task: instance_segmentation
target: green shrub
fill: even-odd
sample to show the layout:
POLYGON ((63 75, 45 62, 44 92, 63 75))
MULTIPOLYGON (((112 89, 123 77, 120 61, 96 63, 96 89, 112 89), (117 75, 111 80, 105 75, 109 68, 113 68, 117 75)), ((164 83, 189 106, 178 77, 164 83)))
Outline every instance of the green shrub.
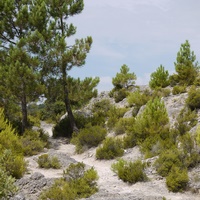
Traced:
POLYGON ((116 124, 114 128, 115 134, 118 135, 126 133, 129 128, 130 127, 132 126, 135 120, 132 116, 131 118, 120 118, 118 122, 116 124))
POLYGON ((182 136, 178 138, 180 139, 178 140, 180 148, 179 146, 179 150, 180 149, 182 153, 181 157, 182 161, 183 162, 185 167, 189 168, 190 167, 195 167, 200 161, 200 156, 198 151, 196 147, 195 138, 190 134, 192 133, 186 133, 182 136))
POLYGON ((186 91, 186 86, 178 85, 177 85, 173 87, 172 94, 175 95, 179 94, 187 92, 186 91))
POLYGON ((57 179, 54 184, 48 189, 42 192, 39 198, 39 200, 45 200, 49 199, 56 200, 75 200, 77 195, 76 196, 76 191, 75 191, 70 187, 69 183, 62 179, 57 179))
POLYGON ((15 152, 21 154, 23 150, 22 149, 22 145, 19 136, 17 136, 15 131, 7 120, 5 120, 4 114, 4 110, 0 108, 0 141, 0 145, 1 145, 3 149, 9 149, 15 152))
POLYGON ((5 149, 0 155, 0 168, 1 168, 5 169, 8 175, 18 179, 22 177, 26 171, 27 169, 27 163, 25 161, 23 156, 12 151, 8 149, 5 149))
POLYGON ((63 173, 63 178, 56 180, 54 184, 48 189, 41 193, 41 194, 39 198, 41 200, 51 199, 58 200, 64 199, 62 200, 72 200, 91 197, 90 196, 98 191, 97 184, 98 176, 96 171, 92 168, 85 170, 85 164, 83 163, 79 163, 73 164, 73 163, 69 165, 69 166, 63 173))
POLYGON ((155 156, 159 154, 160 153, 161 145, 161 137, 160 139, 159 135, 155 135, 154 137, 147 137, 140 145, 140 149, 143 154, 144 154, 145 158, 150 158, 155 156))
POLYGON ((24 133, 22 137, 21 138, 22 145, 23 147, 23 151, 25 155, 29 155, 29 156, 38 154, 39 152, 43 151, 44 147, 48 147, 49 143, 48 142, 48 137, 43 134, 42 130, 38 130, 40 131, 29 130, 27 129, 24 133))
POLYGON ((108 112, 112 106, 110 100, 106 99, 101 99, 103 100, 94 103, 92 108, 92 112, 95 113, 100 113, 105 117, 107 117, 108 112))
POLYGON ((123 64, 125 65, 122 65, 120 69, 120 73, 117 73, 115 77, 112 80, 112 84, 114 85, 114 89, 116 90, 123 89, 121 88, 127 89, 131 88, 135 85, 135 81, 137 78, 134 72, 132 73, 128 72, 130 71, 130 69, 127 65, 123 64))
POLYGON ((83 177, 85 169, 85 164, 83 162, 79 162, 77 163, 71 163, 68 167, 63 173, 63 175, 66 181, 70 182, 74 180, 76 180, 83 177))
POLYGON ((166 178, 166 184, 169 190, 169 191, 176 192, 180 192, 184 191, 187 187, 189 181, 188 174, 186 169, 182 169, 178 167, 173 167, 169 174, 166 178))
POLYGON ((39 117, 30 115, 28 117, 28 122, 30 127, 34 126, 39 127, 40 125, 40 121, 39 117))
POLYGON ((170 86, 173 87, 177 85, 179 81, 178 78, 179 78, 177 74, 173 74, 169 76, 170 86))
POLYGON ((1 179, 0 184, 0 199, 9 199, 9 196, 15 194, 15 193, 17 190, 17 188, 14 183, 15 181, 15 179, 11 176, 9 176, 7 172, 2 168, 0 168, 0 181, 1 179))
POLYGON ((40 168, 45 168, 47 169, 52 168, 57 169, 61 168, 61 165, 57 157, 54 156, 50 158, 48 154, 44 154, 40 156, 39 157, 37 161, 40 168))
POLYGON ((145 164, 142 163, 141 160, 138 160, 134 162, 128 162, 122 159, 121 159, 116 163, 112 164, 112 169, 118 176, 121 179, 125 182, 131 183, 135 183, 140 181, 144 181, 147 180, 147 177, 144 171, 145 167, 145 164))
POLYGON ((161 64, 160 67, 157 68, 156 72, 153 72, 150 77, 150 79, 149 86, 152 88, 150 89, 163 88, 169 85, 169 72, 166 70, 165 69, 161 64))
POLYGON ((197 115, 196 111, 190 111, 192 110, 186 107, 182 109, 179 114, 177 118, 177 122, 175 123, 175 127, 179 132, 180 135, 182 135, 189 131, 193 127, 197 124, 197 115))
POLYGON ((129 94, 127 98, 127 100, 129 104, 129 106, 133 106, 138 108, 138 109, 142 106, 144 105, 149 101, 150 97, 150 92, 146 90, 147 91, 142 92, 138 90, 137 90, 134 92, 129 94))
POLYGON ((194 82, 195 87, 196 86, 200 86, 200 73, 198 71, 198 74, 194 82))
POLYGON ((127 110, 127 108, 118 108, 114 106, 112 106, 108 112, 108 115, 107 126, 109 129, 113 129, 116 123, 123 117, 127 110))
POLYGON ((105 139, 101 148, 100 146, 96 151, 96 158, 99 159, 111 159, 122 156, 124 152, 123 147, 122 141, 119 139, 117 139, 109 137, 105 139))
POLYGON ((121 101, 126 98, 129 94, 130 93, 126 90, 128 89, 123 88, 121 89, 120 89, 114 92, 114 98, 116 103, 120 102, 121 101))
POLYGON ((196 60, 196 56, 194 53, 194 51, 191 51, 189 42, 187 39, 186 42, 182 44, 181 45, 179 52, 178 51, 176 61, 174 64, 177 75, 176 79, 178 84, 179 83, 181 85, 192 85, 194 82, 197 76, 198 76, 199 68, 198 62, 196 60))
POLYGON ((90 196, 98 191, 97 184, 96 182, 98 178, 97 172, 92 168, 85 170, 85 164, 83 163, 79 163, 73 164, 73 163, 69 165, 69 166, 64 172, 64 177, 67 182, 69 182, 71 188, 75 191, 78 198, 86 198, 90 196))
MULTIPOLYGON (((137 144, 142 144, 148 137, 152 137, 153 139, 157 134, 157 136, 162 137, 162 135, 167 135, 165 134, 169 132, 169 125, 168 127, 169 119, 168 114, 163 101, 162 102, 160 98, 156 98, 149 101, 148 102, 144 110, 141 114, 137 116, 133 125, 129 129, 127 133, 127 135, 124 139, 124 142, 125 148, 129 148, 134 146, 137 144)), ((153 142, 152 145, 156 145, 153 142)))
POLYGON ((189 108, 193 110, 198 109, 200 108, 200 88, 196 88, 195 86, 192 86, 189 91, 188 94, 188 98, 186 99, 186 103, 189 107, 189 108))
POLYGON ((166 88, 158 88, 154 90, 152 94, 152 98, 161 97, 159 98, 164 97, 168 97, 170 95, 171 91, 170 89, 166 88))
POLYGON ((200 125, 198 125, 196 131, 195 140, 198 146, 200 146, 200 125))
POLYGON ((138 139, 138 135, 134 133, 136 132, 128 132, 124 138, 123 139, 123 145, 125 149, 132 148, 137 145, 138 139))
POLYGON ((40 115, 40 119, 44 121, 47 121, 52 123, 53 121, 54 123, 66 112, 66 108, 65 105, 63 101, 58 101, 54 100, 57 102, 51 102, 47 100, 48 101, 44 101, 46 102, 39 107, 42 107, 38 110, 40 115))
POLYGON ((166 177, 168 175, 174 165, 175 166, 182 168, 184 164, 182 162, 180 158, 181 156, 181 154, 178 149, 174 148, 167 150, 162 152, 159 156, 155 163, 155 166, 157 170, 158 174, 164 177, 166 177))
POLYGON ((90 124, 89 124, 83 129, 81 129, 77 136, 76 136, 70 141, 76 145, 76 150, 79 154, 80 153, 83 151, 83 147, 86 146, 88 148, 95 147, 105 139, 107 133, 106 129, 101 127, 102 126, 93 126, 90 124))
POLYGON ((3 109, 0 108, 0 168, 5 170, 8 176, 12 176, 16 178, 21 178, 25 172, 26 170, 26 164, 24 160, 23 153, 23 149, 22 144, 19 137, 15 134, 15 131, 5 118, 4 119, 3 109))
POLYGON ((39 137, 40 139, 44 144, 46 148, 49 148, 50 147, 49 136, 43 129, 40 129, 36 131, 39 133, 39 137))

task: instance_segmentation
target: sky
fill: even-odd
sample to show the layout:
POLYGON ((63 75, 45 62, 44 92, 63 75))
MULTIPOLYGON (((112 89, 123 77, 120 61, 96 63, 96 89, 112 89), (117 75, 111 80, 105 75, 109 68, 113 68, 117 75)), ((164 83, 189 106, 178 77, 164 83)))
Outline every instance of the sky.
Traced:
POLYGON ((71 18, 70 20, 77 28, 77 34, 70 40, 84 38, 88 36, 92 36, 93 40, 92 48, 87 56, 86 62, 84 66, 80 68, 74 67, 69 73, 70 76, 83 78, 88 77, 100 77, 100 82, 97 89, 100 91, 108 91, 113 88, 112 79, 119 72, 122 65, 125 64, 130 68, 130 73, 134 72, 137 77, 136 85, 143 85, 148 84, 150 76, 161 64, 172 74, 175 69, 174 64, 178 52, 182 44, 188 39, 191 47, 197 57, 197 61, 200 61, 200 0, 84 0, 85 7, 82 13, 71 18))

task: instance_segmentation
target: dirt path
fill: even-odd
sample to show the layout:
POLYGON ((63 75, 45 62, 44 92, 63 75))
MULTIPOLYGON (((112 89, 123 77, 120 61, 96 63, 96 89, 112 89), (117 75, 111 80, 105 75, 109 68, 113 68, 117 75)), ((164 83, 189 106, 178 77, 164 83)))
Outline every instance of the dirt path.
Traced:
MULTIPOLYGON (((99 189, 99 193, 88 199, 95 200, 105 199, 112 200, 117 199, 121 200, 125 199, 126 200, 130 199, 158 200, 164 197, 168 200, 200 200, 200 196, 194 194, 188 193, 169 193, 165 185, 165 180, 153 174, 149 176, 150 180, 146 182, 141 182, 131 185, 127 184, 120 180, 118 178, 111 170, 111 166, 114 160, 108 161, 102 161, 96 160, 95 155, 96 149, 93 148, 82 154, 75 154, 75 149, 74 145, 67 144, 59 140, 54 140, 54 142, 59 143, 58 149, 52 149, 48 150, 48 154, 49 153, 55 152, 63 156, 71 157, 73 159, 79 162, 83 162, 87 165, 92 166, 97 170, 99 177, 98 183, 99 189)), ((50 178, 61 177, 63 169, 57 170, 50 169, 48 170, 40 169, 38 168, 36 160, 38 156, 34 156, 27 159, 29 162, 29 170, 32 172, 38 172, 43 173, 45 177, 50 178)), ((126 151, 124 158, 127 159, 134 160, 141 156, 138 148, 135 148, 127 152, 126 151)), ((41 127, 52 137, 52 125, 49 125, 43 122, 41 127)))

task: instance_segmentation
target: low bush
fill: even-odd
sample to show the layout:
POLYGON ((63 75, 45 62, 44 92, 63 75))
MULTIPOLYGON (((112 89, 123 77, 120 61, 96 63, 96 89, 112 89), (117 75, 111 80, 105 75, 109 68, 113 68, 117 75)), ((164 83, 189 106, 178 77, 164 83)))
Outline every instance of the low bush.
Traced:
POLYGON ((138 90, 134 92, 129 94, 129 97, 128 95, 127 100, 129 104, 129 106, 133 106, 138 108, 138 109, 142 106, 144 105, 149 101, 150 97, 150 92, 147 90, 143 92, 142 92, 138 90))
POLYGON ((151 88, 152 89, 163 88, 169 85, 170 81, 169 83, 169 74, 168 70, 165 70, 164 66, 160 65, 155 72, 152 73, 150 77, 149 85, 151 88))
POLYGON ((173 87, 172 94, 175 95, 179 94, 187 92, 186 91, 186 86, 178 85, 177 85, 173 87))
POLYGON ((160 139, 159 135, 155 135, 154 137, 147 137, 140 145, 140 149, 143 154, 144 154, 145 158, 150 158, 155 156, 159 154, 161 147, 161 137, 160 139))
MULTIPOLYGON (((26 163, 24 159, 23 153, 23 149, 21 141, 19 136, 17 135, 16 134, 15 129, 13 129, 9 122, 4 118, 3 109, 0 108, 0 169, 2 169, 7 172, 6 173, 8 177, 11 176, 17 178, 21 178, 24 174, 26 170, 26 163)), ((2 171, 2 176, 6 175, 2 171)), ((1 189, 0 192, 1 194, 1 189)))
POLYGON ((30 127, 34 126, 39 127, 40 125, 40 121, 39 117, 30 115, 28 117, 28 122, 30 127))
POLYGON ((101 99, 103 100, 94 103, 92 108, 92 112, 95 113, 100 113, 105 117, 107 117, 108 112, 112 106, 111 103, 109 99, 101 99))
POLYGON ((9 197, 16 193, 17 189, 16 185, 14 184, 15 180, 12 176, 9 176, 7 172, 2 168, 0 166, 0 181, 1 179, 0 184, 0 199, 9 199, 9 197))
POLYGON ((97 184, 98 176, 96 171, 92 168, 85 170, 85 164, 81 163, 72 164, 68 165, 70 166, 65 170, 64 169, 63 178, 61 179, 56 180, 54 184, 48 189, 41 194, 39 198, 41 200, 51 199, 58 200, 64 199, 65 200, 72 200, 91 197, 90 196, 98 191, 97 184))
POLYGON ((125 149, 132 148, 137 145, 138 139, 138 135, 134 132, 128 132, 124 138, 123 139, 123 145, 125 149))
POLYGON ((193 111, 189 108, 186 107, 182 109, 179 114, 177 118, 177 122, 175 123, 175 127, 179 132, 180 135, 184 135, 186 133, 191 130, 191 128, 195 126, 197 123, 197 112, 195 110, 193 111))
POLYGON ((148 138, 152 138, 152 140, 150 139, 152 142, 154 137, 163 137, 169 130, 169 125, 168 127, 169 119, 168 114, 165 106, 163 101, 159 98, 154 98, 156 99, 149 100, 144 109, 142 113, 141 113, 135 118, 135 122, 133 124, 129 129, 127 133, 127 135, 124 139, 124 147, 126 148, 130 148, 136 145, 137 144, 141 144, 148 138))
POLYGON ((188 98, 186 99, 186 103, 190 109, 195 110, 195 109, 199 109, 200 107, 200 88, 198 88, 194 86, 192 86, 189 91, 188 94, 188 98))
POLYGON ((24 155, 29 155, 29 156, 38 154, 39 152, 43 151, 44 147, 48 146, 48 144, 44 135, 43 137, 40 131, 26 130, 21 138, 21 140, 23 148, 24 155))
POLYGON ((49 199, 58 200, 75 200, 76 198, 76 191, 75 191, 70 187, 69 183, 62 179, 59 179, 54 182, 54 183, 50 188, 42 192, 39 198, 39 200, 45 200, 49 199))
POLYGON ((134 162, 129 162, 122 159, 121 159, 116 163, 112 164, 111 168, 118 176, 121 179, 125 182, 131 183, 132 184, 141 181, 146 181, 147 179, 147 177, 144 171, 145 167, 145 164, 142 163, 141 160, 137 160, 134 162))
POLYGON ((98 178, 97 172, 92 168, 85 170, 85 164, 83 163, 79 163, 73 164, 73 163, 69 165, 69 166, 64 172, 64 177, 69 183, 71 188, 73 188, 76 192, 78 198, 86 198, 90 196, 98 191, 97 184, 96 182, 98 178))
POLYGON ((171 149, 164 151, 160 154, 158 158, 155 162, 155 166, 157 170, 158 174, 164 177, 168 176, 169 173, 173 167, 174 166, 178 166, 176 167, 182 168, 184 164, 182 162, 180 158, 181 156, 181 154, 178 149, 174 148, 172 149, 171 149))
POLYGON ((58 121, 62 115, 66 112, 66 108, 64 102, 62 101, 58 101, 54 102, 54 103, 47 100, 46 102, 45 100, 44 104, 41 104, 38 108, 37 112, 38 112, 40 116, 40 120, 45 121, 47 121, 51 123, 53 122, 54 123, 58 121))
POLYGON ((103 100, 94 103, 92 108, 93 116, 91 121, 90 119, 90 123, 92 123, 92 125, 97 125, 104 126, 107 118, 108 118, 108 115, 109 111, 113 106, 110 101, 109 99, 101 99, 103 100))
POLYGON ((45 168, 47 169, 52 168, 57 169, 61 168, 61 165, 57 157, 55 156, 51 157, 50 158, 48 154, 44 154, 40 156, 39 157, 37 161, 40 168, 45 168))
POLYGON ((99 159, 105 159, 107 160, 122 156, 124 152, 123 145, 123 144, 122 140, 109 137, 105 139, 102 146, 98 148, 97 147, 96 154, 96 158, 99 159))
POLYGON ((132 126, 135 120, 132 116, 131 118, 120 118, 118 122, 116 124, 114 128, 115 134, 118 135, 126 133, 129 128, 130 127, 132 126))
POLYGON ((127 89, 123 88, 120 89, 114 92, 114 98, 116 103, 120 102, 121 101, 127 97, 129 93, 127 89))
POLYGON ((189 181, 187 169, 184 169, 174 166, 167 177, 166 178, 166 184, 169 190, 169 191, 176 192, 180 192, 184 191, 187 187, 189 181))
POLYGON ((108 115, 107 126, 109 129, 113 129, 117 122, 123 117, 127 110, 127 108, 118 108, 114 106, 112 106, 108 112, 108 115))
POLYGON ((183 163, 186 168, 195 167, 198 163, 199 165, 200 160, 200 156, 197 148, 196 147, 195 139, 189 132, 187 133, 186 133, 180 137, 179 138, 178 140, 179 144, 179 149, 180 149, 182 154, 181 157, 183 163))
POLYGON ((159 98, 163 97, 167 97, 171 94, 171 90, 167 88, 158 88, 154 90, 152 94, 152 98, 161 97, 159 98))
POLYGON ((6 169, 5 170, 9 176, 11 176, 17 179, 21 178, 23 176, 27 169, 27 164, 24 159, 23 155, 17 154, 9 149, 7 149, 0 153, 0 168, 6 169))
POLYGON ((105 138, 107 133, 106 129, 100 126, 93 126, 90 124, 88 124, 85 128, 80 130, 80 132, 76 136, 72 138, 71 143, 74 143, 76 145, 76 149, 77 153, 82 153, 84 151, 84 147, 85 147, 89 148, 98 146, 98 144, 102 142, 105 138))
POLYGON ((199 147, 200 147, 200 125, 198 125, 196 130, 195 139, 196 142, 199 147))
POLYGON ((13 151, 14 152, 21 154, 23 151, 22 146, 22 142, 21 144, 20 138, 16 133, 15 129, 13 129, 9 122, 5 119, 4 114, 4 110, 0 108, 0 140, 0 144, 3 150, 4 149, 9 149, 13 151))

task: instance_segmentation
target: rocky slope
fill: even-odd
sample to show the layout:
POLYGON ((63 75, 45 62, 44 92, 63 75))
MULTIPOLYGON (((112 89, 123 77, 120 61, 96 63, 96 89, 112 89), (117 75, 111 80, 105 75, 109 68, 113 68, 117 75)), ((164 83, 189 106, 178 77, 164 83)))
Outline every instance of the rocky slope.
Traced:
MULTIPOLYGON (((200 165, 193 169, 189 172, 190 180, 190 185, 193 189, 193 192, 189 191, 182 193, 172 193, 168 191, 165 185, 165 179, 157 175, 152 163, 154 162, 155 158, 148 159, 149 167, 145 170, 149 179, 147 182, 140 182, 130 185, 120 180, 111 170, 111 164, 116 160, 104 161, 105 160, 100 161, 95 159, 95 148, 90 149, 82 154, 75 154, 75 147, 63 139, 54 139, 50 138, 52 145, 51 149, 45 151, 51 155, 56 155, 62 163, 62 169, 56 170, 50 169, 46 170, 38 168, 37 162, 36 162, 39 155, 26 158, 29 163, 28 169, 29 169, 28 173, 21 179, 16 182, 21 191, 11 200, 36 200, 40 192, 51 185, 54 179, 62 176, 62 172, 70 163, 77 162, 83 162, 88 165, 93 167, 97 170, 99 177, 98 184, 99 188, 99 192, 87 199, 90 200, 161 200, 165 198, 168 200, 200 200, 200 165)), ((187 94, 173 95, 163 98, 168 112, 171 124, 173 124, 180 110, 184 107, 185 99, 187 98, 187 94)), ((137 146, 133 148, 126 150, 123 158, 129 160, 135 161, 138 158, 144 159, 137 146)), ((93 103, 101 100, 104 98, 109 98, 113 104, 115 102, 108 97, 108 93, 102 93, 96 98, 91 100, 91 101, 87 108, 87 113, 93 103)), ((42 128, 51 136, 52 125, 42 123, 42 128)), ((126 99, 125 100, 117 104, 117 106, 122 107, 127 105, 126 99)), ((130 116, 130 111, 125 114, 126 118, 130 116)))

